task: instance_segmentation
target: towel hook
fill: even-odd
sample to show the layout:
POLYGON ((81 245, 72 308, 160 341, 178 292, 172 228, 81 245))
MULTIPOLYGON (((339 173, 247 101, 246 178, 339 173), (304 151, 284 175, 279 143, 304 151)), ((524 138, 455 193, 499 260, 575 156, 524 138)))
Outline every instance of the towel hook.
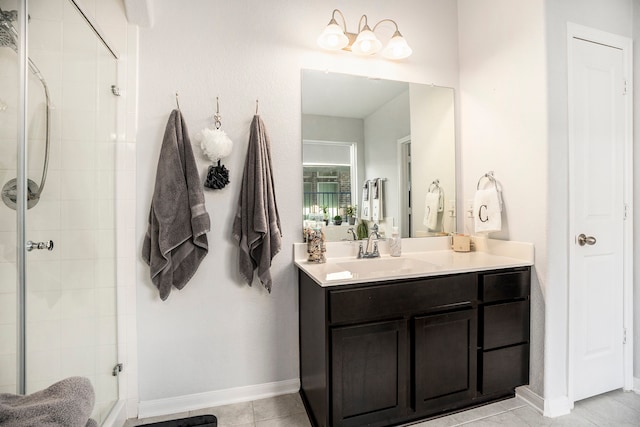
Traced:
POLYGON ((179 98, 178 91, 176 91, 175 95, 176 103, 178 110, 180 110, 179 102, 179 98))
POLYGON ((214 116, 214 124, 216 129, 220 129, 221 125, 221 115, 218 113, 220 112, 219 105, 219 97, 216 97, 216 113, 214 116))
POLYGON ((257 98, 256 101, 256 107, 255 114, 258 115, 259 104, 259 100, 257 98))
POLYGON ((435 179, 430 185, 428 189, 428 192, 431 192, 436 189, 440 191, 441 189, 439 185, 439 179, 435 179))

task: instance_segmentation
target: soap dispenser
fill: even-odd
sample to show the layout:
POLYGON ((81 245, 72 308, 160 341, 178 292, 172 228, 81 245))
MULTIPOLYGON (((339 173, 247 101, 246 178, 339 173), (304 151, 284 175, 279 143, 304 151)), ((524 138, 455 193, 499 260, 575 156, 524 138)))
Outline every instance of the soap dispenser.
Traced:
POLYGON ((390 241, 390 255, 396 257, 402 256, 401 255, 401 238, 399 234, 399 231, 397 226, 393 226, 395 227, 392 227, 392 233, 390 241))

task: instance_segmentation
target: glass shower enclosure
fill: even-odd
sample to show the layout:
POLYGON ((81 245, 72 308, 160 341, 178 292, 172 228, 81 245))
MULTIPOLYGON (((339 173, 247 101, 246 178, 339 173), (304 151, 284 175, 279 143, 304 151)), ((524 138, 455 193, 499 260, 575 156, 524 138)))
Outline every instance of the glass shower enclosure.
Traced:
POLYGON ((82 376, 89 378, 97 395, 92 417, 101 424, 118 398, 116 315, 116 228, 115 165, 117 95, 117 57, 73 0, 0 0, 0 186, 2 193, 0 208, 0 393, 30 394, 67 377, 82 376))

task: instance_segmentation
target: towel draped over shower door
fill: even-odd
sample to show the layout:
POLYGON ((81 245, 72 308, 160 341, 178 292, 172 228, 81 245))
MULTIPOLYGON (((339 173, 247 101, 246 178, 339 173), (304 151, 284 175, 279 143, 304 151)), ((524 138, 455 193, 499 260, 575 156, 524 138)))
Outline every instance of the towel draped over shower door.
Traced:
POLYGON ((263 286, 270 292, 272 287, 272 281, 270 270, 272 259, 281 250, 281 226, 276 201, 272 169, 270 142, 263 122, 259 116, 255 115, 252 121, 237 210, 233 226, 233 237, 238 241, 239 249, 239 271, 244 280, 251 286, 255 269, 263 286))

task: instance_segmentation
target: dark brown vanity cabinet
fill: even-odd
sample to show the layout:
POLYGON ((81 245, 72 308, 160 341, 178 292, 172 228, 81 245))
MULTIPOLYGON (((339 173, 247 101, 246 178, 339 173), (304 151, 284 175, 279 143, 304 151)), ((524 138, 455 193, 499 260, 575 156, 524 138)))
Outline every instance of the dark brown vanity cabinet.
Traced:
POLYGON ((514 394, 514 387, 528 382, 528 286, 529 267, 523 269, 462 274, 331 287, 321 287, 303 271, 299 273, 300 295, 300 362, 301 394, 311 421, 316 426, 390 426, 439 415, 514 394), (511 281, 521 281, 520 285, 513 285, 511 281))

